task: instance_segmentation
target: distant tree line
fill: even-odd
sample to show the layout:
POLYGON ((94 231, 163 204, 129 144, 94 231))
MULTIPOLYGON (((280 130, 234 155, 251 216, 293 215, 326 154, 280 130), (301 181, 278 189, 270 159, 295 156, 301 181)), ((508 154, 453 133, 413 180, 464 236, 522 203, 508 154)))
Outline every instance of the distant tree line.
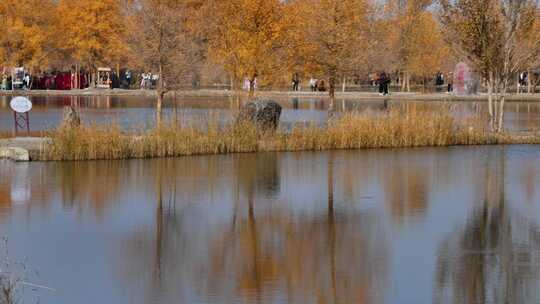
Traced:
MULTIPOLYGON (((225 82, 238 89, 247 79, 251 94, 256 84, 267 87, 289 85, 293 74, 305 79, 314 77, 326 80, 332 99, 337 87, 351 79, 369 79, 369 75, 384 72, 398 79, 403 90, 410 90, 410 82, 426 84, 439 72, 450 72, 458 61, 466 61, 483 80, 494 99, 504 106, 504 94, 519 72, 537 67, 540 48, 540 15, 537 0, 287 0, 2 0, 0 4, 0 67, 24 66, 31 71, 80 68, 93 72, 100 66, 127 67, 160 75, 157 85, 158 106, 168 91, 202 80, 208 83, 225 82)), ((500 111, 490 105, 490 112, 494 121, 500 111)))

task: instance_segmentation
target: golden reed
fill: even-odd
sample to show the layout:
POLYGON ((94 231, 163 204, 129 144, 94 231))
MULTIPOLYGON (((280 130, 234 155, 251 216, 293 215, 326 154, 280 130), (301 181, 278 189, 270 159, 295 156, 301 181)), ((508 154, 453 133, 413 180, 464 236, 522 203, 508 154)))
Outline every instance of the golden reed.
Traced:
POLYGON ((483 127, 482 119, 478 117, 462 121, 451 116, 446 109, 432 110, 420 107, 408 107, 404 109, 393 109, 382 112, 351 112, 330 120, 323 126, 299 124, 288 131, 279 130, 274 132, 262 131, 250 122, 233 122, 221 127, 213 120, 203 127, 181 126, 176 122, 167 122, 151 130, 132 134, 124 133, 118 125, 106 126, 83 126, 76 128, 61 127, 49 133, 51 141, 40 154, 40 160, 87 160, 168 157, 191 155, 273 151, 295 151, 341 149, 384 148, 438 146, 501 144, 521 144, 540 143, 540 137, 536 133, 521 135, 505 133, 496 135, 483 127))

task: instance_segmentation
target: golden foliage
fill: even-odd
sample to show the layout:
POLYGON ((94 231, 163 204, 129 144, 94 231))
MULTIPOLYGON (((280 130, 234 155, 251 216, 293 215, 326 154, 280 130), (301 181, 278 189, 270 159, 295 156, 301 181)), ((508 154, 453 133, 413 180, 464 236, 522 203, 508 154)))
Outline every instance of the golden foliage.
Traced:
POLYGON ((415 26, 410 32, 405 46, 408 50, 408 55, 404 63, 403 67, 414 75, 425 77, 433 76, 434 71, 441 70, 445 60, 449 55, 449 49, 444 43, 441 31, 431 12, 421 12, 416 18, 415 26))
POLYGON ((126 28, 120 0, 61 0, 58 5, 57 12, 58 16, 59 38, 61 42, 60 47, 76 61, 82 63, 88 67, 96 68, 101 65, 113 65, 120 62, 120 61, 127 51, 127 46, 124 39, 126 32, 126 28))
POLYGON ((176 67, 175 73, 160 73, 170 86, 175 82, 187 83, 185 74, 197 75, 206 61, 218 64, 237 83, 245 77, 253 80, 257 75, 262 85, 275 83, 289 77, 290 73, 299 73, 301 78, 310 75, 328 79, 332 90, 339 77, 364 76, 372 72, 403 72, 425 79, 444 69, 450 53, 449 41, 455 42, 450 49, 474 64, 477 71, 487 77, 487 69, 501 63, 502 49, 506 40, 517 46, 509 52, 514 70, 530 68, 540 53, 540 19, 537 7, 533 0, 519 0, 523 5, 523 13, 519 13, 519 24, 512 25, 513 31, 504 31, 504 19, 501 14, 505 2, 497 0, 441 0, 441 15, 435 15, 431 9, 432 0, 410 0, 381 2, 373 0, 94 0, 2 0, 0 4, 0 67, 25 66, 33 70, 55 68, 63 69, 75 63, 91 69, 101 65, 113 66, 117 64, 147 70, 158 73, 159 62, 168 62, 176 67))
POLYGON ((283 71, 284 65, 280 53, 286 46, 285 33, 287 26, 284 16, 284 4, 278 0, 233 0, 225 1, 215 0, 210 2, 208 18, 214 19, 209 30, 209 54, 212 59, 223 65, 233 78, 237 81, 245 77, 252 79, 258 76, 274 75, 279 71, 283 71))
POLYGON ((188 1, 166 0, 142 0, 132 19, 133 22, 132 27, 139 30, 132 31, 130 36, 133 44, 137 46, 134 51, 135 59, 136 66, 144 70, 160 75, 160 79, 164 80, 159 83, 158 90, 162 91, 166 91, 178 85, 182 80, 182 73, 186 68, 186 61, 195 60, 194 56, 189 57, 190 50, 196 49, 192 39, 190 24, 190 14, 193 10, 187 5, 193 5, 188 1))
POLYGON ((444 40, 440 26, 432 12, 426 8, 433 2, 429 0, 410 0, 397 3, 392 2, 387 5, 386 10, 390 15, 386 23, 386 29, 389 33, 387 40, 389 45, 391 45, 393 61, 393 69, 402 71, 409 75, 423 78, 432 77, 438 71, 442 70, 444 65, 444 61, 448 60, 449 52, 446 44, 444 40))
POLYGON ((55 30, 53 26, 55 22, 55 10, 54 1, 50 0, 2 0, 0 3, 0 27, 3 31, 0 35, 0 66, 25 66, 29 68, 44 68, 48 66, 49 62, 49 57, 53 52, 55 48, 55 30))
POLYGON ((371 4, 365 0, 299 0, 292 3, 289 11, 293 11, 294 29, 295 33, 291 42, 294 47, 293 55, 299 59, 304 68, 303 72, 328 76, 331 91, 333 90, 337 77, 351 74, 367 62, 366 51, 372 45, 368 39, 369 35, 369 17, 371 10, 371 4))

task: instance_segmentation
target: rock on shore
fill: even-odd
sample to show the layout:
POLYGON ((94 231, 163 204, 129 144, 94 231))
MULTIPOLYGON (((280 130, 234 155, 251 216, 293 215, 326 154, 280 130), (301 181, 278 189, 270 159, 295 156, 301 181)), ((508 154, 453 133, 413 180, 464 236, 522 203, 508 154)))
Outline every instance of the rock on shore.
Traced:
POLYGON ((250 121, 265 129, 272 129, 274 130, 278 127, 282 108, 277 102, 270 100, 255 100, 249 102, 240 109, 239 120, 245 120, 250 121))
POLYGON ((6 159, 18 162, 25 162, 30 161, 29 151, 25 149, 18 147, 0 147, 0 159, 6 159))
POLYGON ((0 139, 0 159, 6 159, 16 161, 29 161, 33 159, 39 159, 39 154, 43 149, 50 139, 46 138, 36 137, 16 137, 18 138, 0 139))

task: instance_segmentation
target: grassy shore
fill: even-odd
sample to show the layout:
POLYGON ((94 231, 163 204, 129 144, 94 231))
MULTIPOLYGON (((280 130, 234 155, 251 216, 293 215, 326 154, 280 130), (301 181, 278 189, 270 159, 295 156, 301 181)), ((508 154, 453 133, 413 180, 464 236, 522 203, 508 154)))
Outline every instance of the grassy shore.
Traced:
POLYGON ((307 125, 299 125, 288 131, 263 131, 250 122, 233 122, 221 127, 214 121, 207 122, 204 126, 183 126, 177 122, 169 122, 149 131, 125 134, 118 126, 83 126, 76 128, 61 127, 49 133, 50 142, 40 153, 40 160, 84 160, 169 157, 189 155, 276 151, 311 151, 339 149, 385 148, 465 145, 508 144, 532 144, 540 143, 540 134, 532 133, 521 135, 509 133, 494 134, 482 127, 481 118, 473 118, 466 121, 459 121, 443 109, 434 111, 418 107, 404 109, 395 109, 380 113, 351 113, 329 120, 325 126, 307 125))

